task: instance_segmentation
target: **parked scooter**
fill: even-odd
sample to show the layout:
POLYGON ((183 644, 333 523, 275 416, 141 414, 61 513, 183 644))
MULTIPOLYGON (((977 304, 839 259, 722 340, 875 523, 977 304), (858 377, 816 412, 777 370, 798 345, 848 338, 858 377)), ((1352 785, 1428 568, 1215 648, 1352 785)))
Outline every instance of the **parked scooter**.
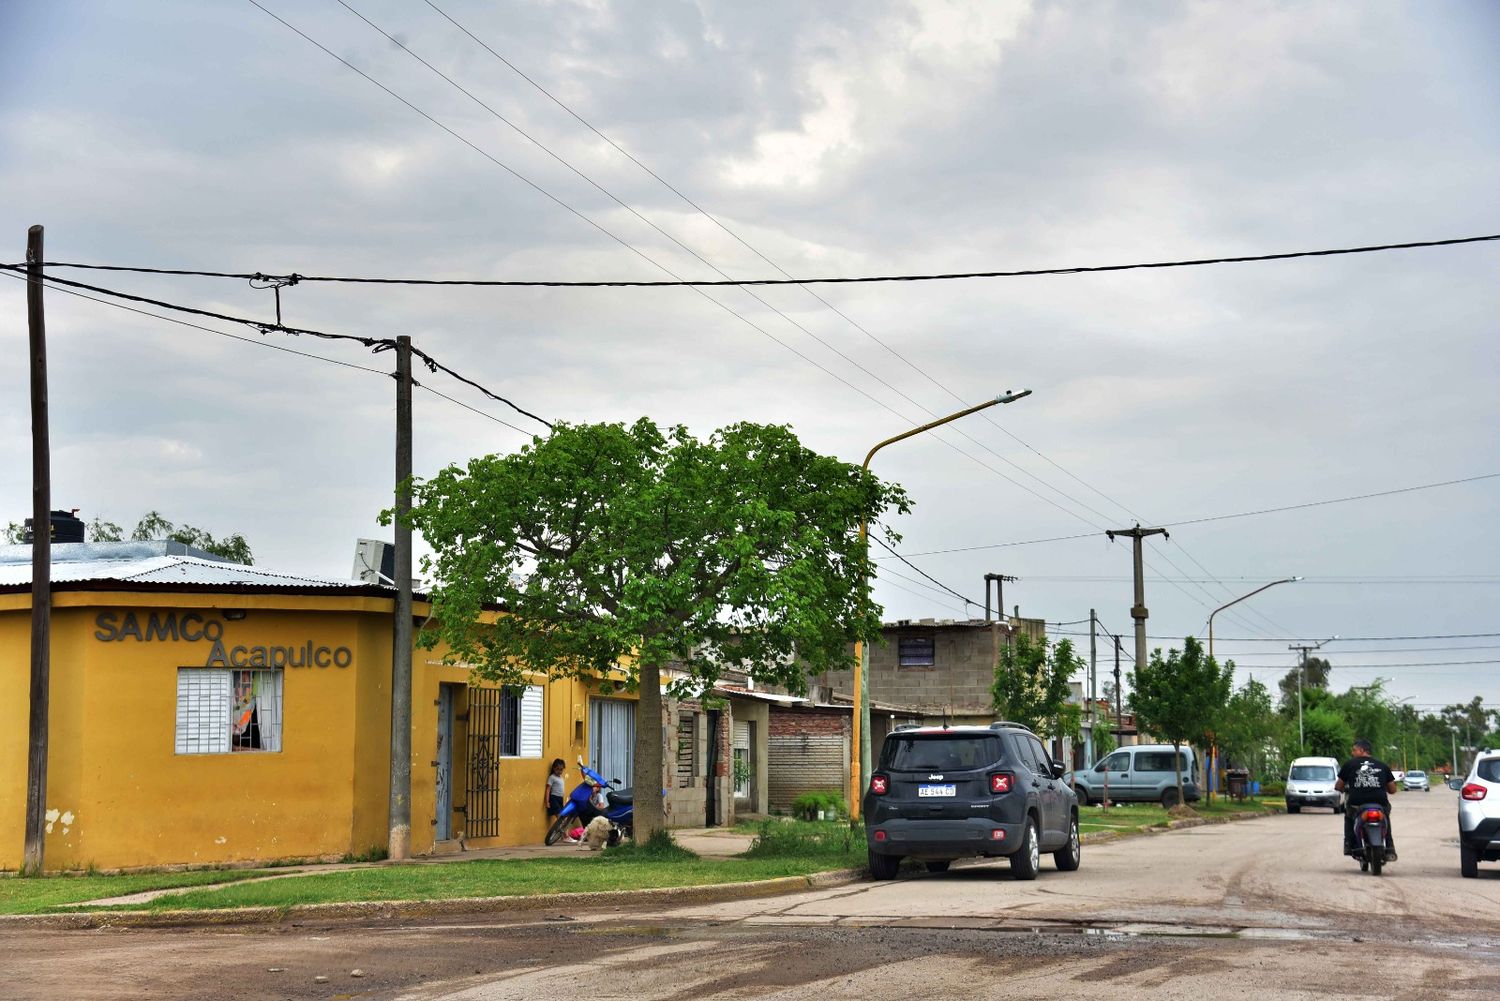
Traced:
POLYGON ((1357 811, 1353 825, 1354 848, 1349 852, 1359 860, 1361 871, 1368 871, 1379 877, 1386 860, 1389 837, 1389 822, 1384 808, 1377 804, 1353 808, 1357 811))
POLYGON ((609 842, 612 847, 622 837, 633 837, 633 788, 620 788, 620 779, 606 780, 603 776, 584 765, 580 759, 579 766, 584 778, 571 793, 545 837, 545 843, 550 846, 562 839, 567 831, 575 826, 584 827, 596 816, 605 816, 613 826, 609 842), (595 791, 597 786, 605 802, 602 808, 598 805, 599 795, 595 791))

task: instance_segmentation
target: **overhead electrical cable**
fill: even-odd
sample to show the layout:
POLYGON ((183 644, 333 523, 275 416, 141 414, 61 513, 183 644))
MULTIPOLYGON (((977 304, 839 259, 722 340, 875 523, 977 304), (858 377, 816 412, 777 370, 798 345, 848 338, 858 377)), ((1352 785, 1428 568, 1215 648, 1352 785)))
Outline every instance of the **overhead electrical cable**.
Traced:
MULTIPOLYGON (((1328 499, 1234 513, 1163 523, 1163 527, 1172 528, 1318 507, 1378 498, 1489 480, 1500 477, 1500 471, 1430 483, 1328 499)), ((1076 535, 944 549, 904 554, 909 557, 916 557, 993 549, 1094 537, 1091 532, 1076 535)))
POLYGON ((884 548, 904 564, 927 580, 952 596, 962 600, 967 605, 978 607, 979 603, 974 601, 933 577, 925 571, 913 564, 877 535, 868 535, 867 538, 871 539, 884 548))
MULTIPOLYGON (((412 110, 461 141, 471 148, 485 156, 489 160, 504 168, 510 174, 522 180, 530 187, 546 196, 550 200, 587 222, 596 229, 607 235, 616 242, 629 249, 638 256, 650 263, 658 269, 677 279, 679 278, 669 267, 657 261, 641 250, 607 229, 538 184, 523 176, 500 160, 454 130, 441 122, 409 101, 352 64, 347 60, 335 53, 330 49, 267 9, 255 0, 249 0, 250 3, 258 8, 328 55, 352 70, 365 79, 378 87, 387 94, 395 98, 412 110)), ((700 288, 693 289, 710 302, 729 313, 749 326, 756 331, 792 353, 801 359, 811 364, 828 375, 876 404, 904 421, 910 421, 909 417, 903 414, 898 410, 872 394, 839 375, 787 342, 775 336, 727 304, 710 296, 700 288)), ((1014 479, 970 453, 965 451, 938 433, 934 436, 948 447, 981 466, 1002 479, 1066 513, 1072 516, 1078 517, 1086 523, 1091 524, 1102 531, 1102 526, 1083 518, 1055 501, 1039 493, 1014 479)), ((776 311, 794 325, 807 334, 823 346, 854 366, 862 372, 907 401, 930 416, 935 416, 934 412, 926 408, 889 383, 884 380, 857 361, 813 333, 805 327, 785 315, 778 310, 776 311)), ((1010 460, 982 443, 977 441, 964 431, 959 429, 954 432, 971 441, 993 454, 1002 461, 1008 463, 1027 475, 1031 475, 1045 486, 1076 504, 1082 503, 1070 497, 1065 493, 1039 479, 1010 460)), ((507 124, 511 124, 491 109, 481 101, 474 97, 424 60, 412 53, 410 49, 402 44, 401 47, 446 80, 452 85, 480 104, 507 124)), ((261 275, 257 274, 254 279, 262 282, 273 281, 282 281, 294 283, 304 280, 303 276, 286 276, 280 277, 261 275)), ((371 22, 361 16, 362 20, 397 44, 401 44, 395 38, 377 27, 371 22)), ((697 283, 685 282, 679 280, 675 283, 685 285, 693 286, 697 283)), ((523 132, 521 134, 534 143, 537 142, 523 132)), ((694 254, 707 265, 709 263, 700 256, 694 254)), ((764 305, 774 310, 775 309, 756 297, 764 305)), ((548 150, 549 154, 560 160, 562 159, 548 150)), ((738 284, 731 280, 725 283, 731 285, 738 284)), ((353 11, 353 8, 348 8, 357 15, 358 11, 353 11)), ((678 241, 678 245, 688 249, 678 241)), ((620 204, 625 205, 617 199, 614 199, 620 204)), ((581 174, 569 165, 567 166, 581 174)), ((594 185, 604 191, 602 187, 594 185)), ((635 213, 638 217, 640 213, 635 213)))
MULTIPOLYGON (((1123 264, 924 274, 898 274, 850 277, 808 277, 706 280, 688 279, 658 280, 555 280, 368 277, 254 273, 89 264, 74 262, 43 262, 48 267, 69 267, 173 275, 241 279, 295 278, 299 282, 496 287, 634 288, 689 287, 697 288, 822 284, 861 284, 891 282, 914 282, 1063 275, 1188 267, 1347 255, 1481 243, 1500 240, 1500 234, 1482 236, 1295 252, 1123 264)), ((447 131, 452 131, 391 91, 387 92, 447 131)), ((339 60, 386 91, 385 87, 334 54, 339 60)), ((314 44, 323 47, 285 21, 281 22, 314 44)), ((515 175, 530 186, 536 187, 519 174, 515 175)))
MULTIPOLYGON (((355 342, 379 352, 395 349, 396 341, 392 338, 379 338, 333 333, 234 316, 59 278, 43 274, 42 280, 58 290, 84 289, 115 298, 151 305, 166 309, 244 325, 265 333, 277 332, 295 336, 303 335, 330 340, 355 342)), ((413 346, 413 354, 418 357, 434 372, 440 371, 478 390, 486 396, 509 407, 519 413, 551 428, 552 423, 525 409, 438 361, 428 353, 413 346)), ((8 265, 0 265, 0 272, 16 273, 24 269, 8 265)), ((198 327, 221 336, 234 336, 206 328, 198 327)), ((131 310, 149 316, 156 315, 140 310, 131 310)), ((252 338, 235 338, 255 343, 252 338)), ((323 361, 321 356, 306 355, 323 361)))
MULTIPOLYGON (((406 44, 399 35, 393 34, 374 22, 344 0, 335 0, 346 10, 533 146, 558 163, 664 238, 724 279, 730 280, 730 276, 702 254, 657 224, 610 190, 438 68, 406 44)), ((931 418, 937 418, 939 414, 872 370, 859 360, 836 346, 784 311, 746 287, 745 292, 757 303, 884 388, 931 418)), ((1086 508, 1101 517, 1108 517, 1042 479, 960 428, 949 430, 1071 502, 1086 508)), ((1040 495, 995 469, 986 465, 989 470, 1008 482, 1044 500, 1040 495)), ((905 359, 900 359, 957 399, 963 399, 905 359)), ((854 325, 881 346, 889 348, 858 324, 854 325)), ((984 415, 995 427, 1001 428, 989 415, 984 415)))

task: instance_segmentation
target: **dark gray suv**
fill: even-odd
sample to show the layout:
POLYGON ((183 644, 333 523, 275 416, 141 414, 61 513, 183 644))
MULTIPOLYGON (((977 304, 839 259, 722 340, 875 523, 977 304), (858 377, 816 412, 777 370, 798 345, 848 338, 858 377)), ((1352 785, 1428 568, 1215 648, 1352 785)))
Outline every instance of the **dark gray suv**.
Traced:
POLYGON ((887 735, 863 802, 870 870, 875 879, 893 879, 903 857, 921 860, 931 872, 945 871, 953 860, 965 857, 1008 857, 1014 879, 1035 879, 1043 851, 1052 853, 1058 870, 1075 871, 1080 863, 1078 805, 1072 789, 1061 780, 1065 767, 1052 760, 1035 734, 1022 725, 1002 722, 988 726, 902 727, 887 735))

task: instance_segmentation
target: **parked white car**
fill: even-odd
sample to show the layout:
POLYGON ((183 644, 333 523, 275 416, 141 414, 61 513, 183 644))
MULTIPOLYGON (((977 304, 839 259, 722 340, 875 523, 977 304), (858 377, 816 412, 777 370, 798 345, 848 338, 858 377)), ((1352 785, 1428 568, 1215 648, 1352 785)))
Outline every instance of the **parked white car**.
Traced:
POLYGON ((1492 749, 1478 754, 1460 791, 1458 814, 1461 874, 1469 878, 1477 877, 1479 861, 1500 861, 1500 749, 1492 749))

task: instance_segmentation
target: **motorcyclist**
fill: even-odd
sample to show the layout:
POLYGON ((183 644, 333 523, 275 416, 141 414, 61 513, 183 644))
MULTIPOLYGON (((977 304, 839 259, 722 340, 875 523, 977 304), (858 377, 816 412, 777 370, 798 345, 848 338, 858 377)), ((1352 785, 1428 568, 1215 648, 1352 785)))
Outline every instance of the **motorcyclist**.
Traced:
POLYGON ((1358 852, 1354 842, 1354 823, 1360 807, 1380 805, 1386 813, 1386 861, 1395 861, 1397 857, 1390 822, 1391 805, 1389 795, 1397 791, 1392 770, 1385 764, 1372 756, 1372 745, 1367 739, 1356 740, 1351 749, 1352 758, 1341 767, 1335 789, 1345 793, 1344 828, 1344 843, 1346 855, 1358 852))

